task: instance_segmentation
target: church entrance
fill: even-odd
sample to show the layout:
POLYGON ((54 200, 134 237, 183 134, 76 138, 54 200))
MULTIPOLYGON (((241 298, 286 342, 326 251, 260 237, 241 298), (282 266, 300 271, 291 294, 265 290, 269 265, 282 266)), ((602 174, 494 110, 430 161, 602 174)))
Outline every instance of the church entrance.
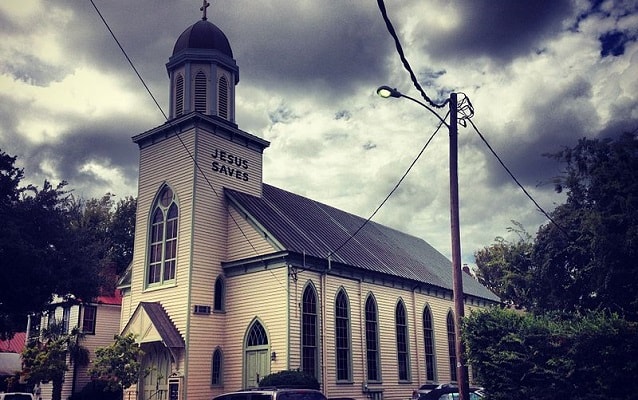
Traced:
POLYGON ((262 324, 258 321, 254 321, 248 331, 245 344, 245 360, 244 387, 247 388, 257 387, 261 379, 270 373, 270 367, 269 344, 267 334, 262 324))
POLYGON ((167 400, 168 385, 167 382, 168 378, 171 373, 171 357, 167 348, 162 344, 158 342, 142 344, 142 348, 145 352, 141 365, 143 371, 149 372, 139 383, 138 400, 167 400))

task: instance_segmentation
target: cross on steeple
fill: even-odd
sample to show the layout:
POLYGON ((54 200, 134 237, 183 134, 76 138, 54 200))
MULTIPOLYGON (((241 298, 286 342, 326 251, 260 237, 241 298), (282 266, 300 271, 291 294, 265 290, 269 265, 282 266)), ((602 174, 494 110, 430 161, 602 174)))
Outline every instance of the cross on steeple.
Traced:
POLYGON ((202 20, 207 20, 207 9, 210 5, 207 0, 203 0, 203 5, 200 9, 203 13, 202 20))

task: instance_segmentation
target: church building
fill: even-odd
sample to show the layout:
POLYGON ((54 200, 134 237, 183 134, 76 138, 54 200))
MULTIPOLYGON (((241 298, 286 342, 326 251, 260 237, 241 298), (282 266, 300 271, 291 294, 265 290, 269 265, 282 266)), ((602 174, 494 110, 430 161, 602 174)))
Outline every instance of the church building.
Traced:
MULTIPOLYGON (((169 78, 170 107, 169 118, 164 124, 132 137, 139 148, 139 174, 134 254, 131 267, 121 282, 122 296, 121 333, 134 333, 144 352, 143 366, 151 372, 124 396, 128 399, 210 400, 215 395, 256 386, 265 375, 284 370, 301 370, 317 378, 326 397, 381 400, 410 398, 412 391, 423 383, 448 383, 455 380, 454 326, 451 261, 423 240, 370 221, 359 231, 365 219, 262 182, 263 155, 270 142, 239 128, 235 110, 236 89, 240 72, 227 37, 217 26, 207 20, 204 6, 204 17, 181 33, 166 66, 169 78)), ((463 274, 465 312, 499 303, 499 299, 469 275, 463 274)))

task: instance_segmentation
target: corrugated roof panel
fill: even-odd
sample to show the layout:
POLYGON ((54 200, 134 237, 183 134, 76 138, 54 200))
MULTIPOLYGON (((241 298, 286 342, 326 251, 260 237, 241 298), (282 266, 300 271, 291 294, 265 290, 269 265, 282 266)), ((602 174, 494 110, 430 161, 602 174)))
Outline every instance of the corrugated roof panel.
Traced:
MULTIPOLYGON (((409 279, 430 284, 451 290, 453 285, 451 261, 423 240, 374 222, 369 222, 362 229, 365 219, 335 208, 263 183, 262 198, 227 189, 229 194, 278 241, 289 251, 325 259, 330 255, 335 261, 361 269, 409 279)), ((497 301, 497 297, 474 279, 464 279, 464 292, 470 294, 497 301)))

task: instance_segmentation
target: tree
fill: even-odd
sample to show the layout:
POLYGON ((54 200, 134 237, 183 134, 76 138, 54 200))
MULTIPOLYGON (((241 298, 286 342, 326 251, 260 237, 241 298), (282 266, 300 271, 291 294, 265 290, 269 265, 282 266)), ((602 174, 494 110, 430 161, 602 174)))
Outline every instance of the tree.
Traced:
POLYGON ((534 262, 538 268, 537 278, 540 283, 551 284, 546 291, 537 285, 534 295, 538 300, 538 306, 543 309, 556 308, 571 310, 607 309, 621 314, 632 320, 638 320, 638 278, 635 261, 638 256, 638 163, 638 138, 631 134, 624 134, 615 140, 581 139, 575 147, 564 149, 552 157, 566 164, 566 173, 557 182, 557 191, 566 190, 567 198, 566 203, 557 207, 552 216, 557 224, 547 224, 538 231, 534 252, 534 262))
POLYGON ((483 249, 476 251, 474 255, 478 269, 476 275, 478 280, 500 298, 504 303, 517 308, 530 308, 529 295, 533 277, 533 267, 531 261, 533 246, 532 238, 523 228, 519 222, 512 221, 516 227, 507 229, 518 234, 519 239, 513 243, 501 237, 497 237, 492 245, 483 249))
POLYGON ((126 269, 132 260, 135 229, 136 213, 136 199, 129 196, 119 201, 114 212, 111 217, 109 232, 110 232, 111 243, 110 256, 115 266, 117 275, 121 275, 126 269))
POLYGON ((141 370, 141 360, 144 353, 136 342, 134 334, 129 334, 125 336, 118 335, 114 336, 115 342, 108 346, 96 349, 96 357, 89 371, 93 379, 105 381, 109 390, 114 391, 125 389, 137 383, 140 378, 146 375, 146 371, 141 370))
POLYGON ((42 189, 32 185, 22 186, 23 170, 15 167, 16 158, 0 152, 0 246, 0 338, 10 337, 14 332, 25 330, 27 314, 39 314, 55 296, 72 297, 88 301, 103 293, 111 293, 115 286, 116 274, 121 273, 130 262, 132 255, 136 202, 132 197, 121 200, 116 206, 110 193, 99 199, 84 200, 73 196, 71 192, 66 190, 67 183, 63 181, 55 186, 45 180, 42 189))
POLYGON ((15 181, 12 187, 15 192, 5 194, 0 213, 2 224, 0 224, 0 272, 3 278, 0 282, 0 329, 5 338, 17 330, 23 330, 26 325, 26 315, 34 313, 40 313, 51 300, 54 293, 63 296, 72 293, 81 298, 93 298, 98 292, 99 283, 92 267, 96 263, 91 254, 80 251, 77 241, 82 237, 70 227, 69 221, 68 194, 64 189, 66 181, 54 186, 45 180, 42 190, 30 185, 21 189, 15 181))
POLYGON ((610 310, 634 321, 638 320, 638 278, 635 261, 638 255, 638 145, 636 135, 624 134, 615 139, 581 139, 574 148, 566 148, 550 156, 565 165, 565 173, 556 180, 556 190, 567 194, 566 202, 550 213, 553 220, 540 227, 533 241, 508 242, 497 239, 496 243, 476 252, 479 279, 505 300, 531 310, 541 312, 557 310, 562 311, 610 310))
POLYGON ((65 374, 70 365, 81 366, 89 365, 89 352, 81 343, 83 336, 76 327, 69 333, 63 332, 63 324, 57 322, 42 331, 42 340, 31 341, 22 352, 23 366, 23 375, 28 382, 33 385, 42 382, 51 382, 53 387, 52 400, 61 400, 62 394, 62 386, 65 374))

